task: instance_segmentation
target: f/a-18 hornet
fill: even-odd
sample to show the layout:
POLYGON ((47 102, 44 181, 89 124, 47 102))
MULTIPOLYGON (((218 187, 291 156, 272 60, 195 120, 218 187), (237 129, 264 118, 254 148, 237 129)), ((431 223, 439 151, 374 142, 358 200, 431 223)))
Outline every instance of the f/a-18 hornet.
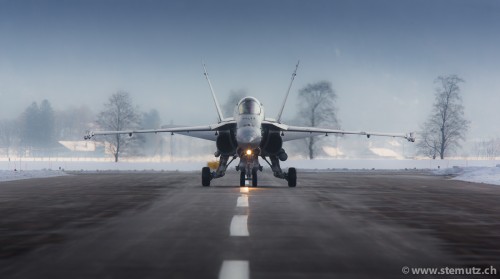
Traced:
POLYGON ((99 135, 107 135, 126 134, 131 135, 141 133, 161 133, 165 132, 174 133, 215 141, 216 145, 215 157, 219 157, 219 163, 217 169, 212 172, 209 167, 202 167, 202 186, 210 186, 211 180, 224 176, 228 167, 235 159, 240 158, 236 170, 240 172, 240 186, 244 186, 247 180, 252 181, 252 186, 257 187, 257 172, 264 170, 259 161, 260 156, 271 168, 275 177, 287 180, 289 187, 296 187, 297 173, 295 168, 290 167, 287 173, 280 168, 280 161, 286 161, 288 156, 282 146, 285 141, 300 139, 313 136, 333 134, 343 135, 350 134, 369 136, 382 136, 403 138, 411 142, 415 141, 413 133, 403 134, 375 133, 359 131, 350 131, 313 127, 303 127, 287 125, 281 121, 284 108, 298 68, 298 62, 293 73, 279 113, 275 119, 265 117, 264 108, 258 99, 248 96, 240 100, 235 108, 233 117, 225 118, 222 112, 204 64, 204 75, 209 85, 218 115, 218 123, 204 126, 175 127, 147 130, 103 131, 90 131, 83 137, 87 140, 99 135))

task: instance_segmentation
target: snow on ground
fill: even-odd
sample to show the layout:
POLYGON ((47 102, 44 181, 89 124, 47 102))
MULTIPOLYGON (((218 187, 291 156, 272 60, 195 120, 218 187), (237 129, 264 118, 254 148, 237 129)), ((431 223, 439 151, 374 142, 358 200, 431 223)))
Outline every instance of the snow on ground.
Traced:
MULTIPOLYGON (((500 163, 500 161, 486 160, 418 160, 406 159, 402 160, 394 159, 315 159, 313 160, 304 159, 300 160, 290 160, 281 163, 282 168, 295 167, 301 169, 331 169, 350 170, 373 169, 379 170, 381 169, 392 170, 415 169, 426 169, 431 170, 446 169, 456 167, 465 168, 474 166, 483 167, 490 167, 500 163)), ((266 166, 266 162, 261 162, 265 166, 266 166)))
MULTIPOLYGON (((40 170, 44 169, 51 170, 86 171, 123 171, 127 170, 138 171, 144 170, 193 171, 198 171, 207 164, 210 159, 201 159, 182 161, 153 161, 141 160, 143 161, 125 160, 116 163, 109 160, 76 159, 60 158, 62 159, 52 158, 48 159, 34 158, 24 158, 13 160, 0 160, 0 169, 11 170, 40 170)), ((351 169, 441 169, 457 166, 463 167, 468 166, 488 166, 488 162, 483 161, 445 160, 408 160, 386 159, 316 159, 312 160, 304 159, 290 159, 281 163, 282 168, 286 169, 290 167, 295 167, 299 169, 338 169, 342 170, 351 169)), ((237 158, 228 168, 233 169, 239 161, 237 158)), ((260 162, 267 170, 269 167, 266 162, 260 159, 260 162)))
POLYGON ((60 176, 66 175, 66 173, 62 171, 56 170, 58 171, 48 170, 32 170, 22 171, 4 170, 0 170, 0 182, 5 181, 9 181, 26 179, 37 178, 42 178, 60 176))
MULTIPOLYGON (((500 161, 490 160, 417 160, 377 159, 317 159, 313 160, 301 159, 290 159, 280 164, 285 171, 290 167, 294 167, 304 170, 355 170, 372 169, 379 170, 383 169, 390 170, 418 169, 423 170, 431 170, 437 175, 444 175, 451 174, 456 175, 455 179, 467 181, 500 185, 500 166, 500 161)), ((65 171, 166 171, 199 171, 208 164, 206 160, 180 161, 135 161, 131 160, 117 163, 108 160, 70 159, 66 158, 62 159, 53 158, 49 159, 42 159, 38 158, 9 160, 0 158, 0 181, 57 176, 65 175, 65 171)), ((269 166, 264 161, 260 160, 265 169, 269 171, 269 166)), ((229 169, 233 171, 238 159, 230 165, 229 169)))
POLYGON ((496 167, 473 167, 461 169, 456 177, 452 179, 471 182, 491 184, 500 185, 500 165, 496 167))

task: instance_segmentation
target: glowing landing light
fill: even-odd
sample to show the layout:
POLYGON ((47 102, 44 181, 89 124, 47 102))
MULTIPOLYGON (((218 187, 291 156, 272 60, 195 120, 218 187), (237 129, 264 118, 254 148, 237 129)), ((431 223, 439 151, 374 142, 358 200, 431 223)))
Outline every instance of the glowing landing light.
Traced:
POLYGON ((249 191, 249 187, 240 187, 240 193, 248 193, 249 191))
POLYGON ((251 155, 252 154, 252 150, 250 149, 249 148, 246 152, 247 155, 251 155))

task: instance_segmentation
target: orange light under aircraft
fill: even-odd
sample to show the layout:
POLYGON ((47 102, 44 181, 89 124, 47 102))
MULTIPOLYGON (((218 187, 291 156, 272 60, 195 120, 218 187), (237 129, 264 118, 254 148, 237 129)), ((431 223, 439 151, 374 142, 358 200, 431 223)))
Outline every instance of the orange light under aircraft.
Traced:
POLYGON ((252 150, 248 149, 246 152, 247 155, 251 155, 252 154, 252 150))

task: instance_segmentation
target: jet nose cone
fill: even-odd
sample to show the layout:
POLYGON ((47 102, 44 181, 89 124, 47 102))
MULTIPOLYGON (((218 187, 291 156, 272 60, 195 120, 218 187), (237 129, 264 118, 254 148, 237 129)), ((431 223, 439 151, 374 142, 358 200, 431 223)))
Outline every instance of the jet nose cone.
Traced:
POLYGON ((261 137, 257 130, 253 128, 249 127, 245 128, 242 128, 238 129, 237 133, 236 138, 239 144, 247 144, 256 145, 260 144, 261 137))

